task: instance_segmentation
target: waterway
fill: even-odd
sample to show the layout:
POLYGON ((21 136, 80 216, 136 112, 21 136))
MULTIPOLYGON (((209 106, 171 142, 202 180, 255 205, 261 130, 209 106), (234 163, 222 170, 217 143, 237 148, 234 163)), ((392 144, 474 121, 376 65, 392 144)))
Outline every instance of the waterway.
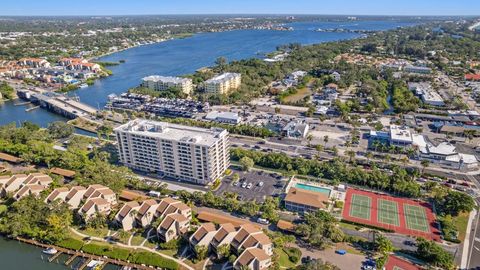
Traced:
MULTIPOLYGON (((81 101, 97 108, 103 108, 110 93, 120 94, 131 88, 139 85, 143 77, 154 74, 176 76, 191 73, 202 67, 211 66, 217 57, 224 56, 230 61, 255 57, 262 57, 267 53, 274 51, 277 46, 290 43, 298 43, 306 45, 357 38, 361 35, 354 33, 344 33, 314 32, 318 28, 326 29, 341 28, 355 30, 386 30, 414 25, 414 23, 402 21, 360 21, 358 22, 309 22, 293 23, 288 25, 295 29, 291 31, 247 30, 240 30, 216 33, 200 33, 188 38, 172 40, 160 43, 137 47, 100 58, 101 61, 113 61, 126 60, 126 62, 117 66, 110 67, 114 75, 104 79, 96 81, 92 86, 74 91, 68 94, 79 96, 81 101)), ((51 122, 66 119, 42 109, 36 109, 29 112, 25 112, 26 106, 14 106, 12 101, 0 103, 0 125, 13 122, 20 123, 26 121, 30 121, 45 127, 51 122)))
MULTIPOLYGON (((66 261, 67 257, 62 255, 52 263, 48 262, 48 257, 42 253, 42 249, 12 240, 8 240, 0 236, 0 269, 5 270, 64 270, 69 269, 76 264, 78 264, 80 259, 76 259, 69 267, 63 265, 64 261, 66 261)), ((103 269, 110 270, 118 269, 118 267, 111 265, 109 265, 103 269)))

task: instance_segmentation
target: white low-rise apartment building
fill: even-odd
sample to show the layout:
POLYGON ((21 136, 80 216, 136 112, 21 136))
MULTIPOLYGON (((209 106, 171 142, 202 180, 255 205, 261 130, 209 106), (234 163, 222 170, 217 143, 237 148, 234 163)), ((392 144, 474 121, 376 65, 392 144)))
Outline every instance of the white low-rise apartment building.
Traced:
POLYGON ((136 119, 115 129, 118 145, 119 158, 122 163, 130 168, 147 172, 160 173, 175 179, 205 185, 221 177, 230 164, 229 147, 229 135, 226 130, 217 128, 207 129, 153 121, 136 119))
POLYGON ((241 84, 241 74, 237 73, 224 73, 214 77, 204 82, 205 92, 209 93, 222 94, 226 94, 233 90, 238 89, 241 84))
POLYGON ((186 78, 167 76, 151 75, 153 76, 144 77, 142 80, 142 87, 143 87, 158 91, 162 91, 167 90, 171 88, 177 88, 186 94, 190 94, 193 89, 192 79, 186 78))

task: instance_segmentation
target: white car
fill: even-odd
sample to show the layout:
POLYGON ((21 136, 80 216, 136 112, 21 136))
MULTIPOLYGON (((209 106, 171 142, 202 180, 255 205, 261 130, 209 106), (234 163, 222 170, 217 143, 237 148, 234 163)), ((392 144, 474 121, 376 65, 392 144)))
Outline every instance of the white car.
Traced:
POLYGON ((262 187, 264 184, 264 182, 259 182, 258 185, 260 187, 262 187))
POLYGON ((252 183, 249 183, 246 188, 249 189, 251 189, 253 185, 252 183))
POLYGON ((246 188, 247 184, 245 181, 244 183, 242 183, 241 187, 244 188, 246 188))

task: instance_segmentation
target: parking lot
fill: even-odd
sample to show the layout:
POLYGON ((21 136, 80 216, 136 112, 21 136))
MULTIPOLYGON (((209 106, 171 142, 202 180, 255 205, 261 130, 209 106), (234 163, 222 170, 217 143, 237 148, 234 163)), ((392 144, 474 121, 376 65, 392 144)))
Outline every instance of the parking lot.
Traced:
POLYGON ((226 192, 232 192, 238 194, 238 200, 249 201, 254 200, 258 202, 263 202, 267 196, 278 196, 283 193, 283 188, 287 182, 280 174, 270 173, 255 170, 255 171, 248 172, 233 170, 230 176, 224 178, 220 187, 215 191, 215 195, 221 195, 226 192), (240 179, 237 183, 233 181, 233 176, 235 173, 239 173, 240 179))

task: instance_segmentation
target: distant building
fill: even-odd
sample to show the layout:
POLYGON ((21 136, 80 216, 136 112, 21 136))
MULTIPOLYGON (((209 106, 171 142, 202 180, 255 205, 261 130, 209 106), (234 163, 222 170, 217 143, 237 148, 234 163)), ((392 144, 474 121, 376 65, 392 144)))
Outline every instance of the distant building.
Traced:
POLYGON ((431 88, 430 84, 426 83, 410 83, 408 84, 409 90, 414 91, 415 94, 421 98, 424 103, 434 106, 445 106, 445 103, 443 99, 438 93, 438 92, 431 88))
POLYGON ((222 123, 233 124, 239 124, 241 121, 241 117, 236 113, 230 112, 226 112, 212 111, 205 116, 205 119, 211 121, 222 123))
POLYGON ((288 211, 304 213, 311 212, 315 212, 321 209, 327 209, 327 204, 329 200, 329 196, 326 194, 293 187, 289 189, 284 200, 285 204, 285 207, 288 211))
POLYGON ((122 163, 131 168, 148 172, 157 172, 176 179, 205 185, 221 177, 230 164, 229 143, 229 135, 226 130, 217 128, 207 129, 146 120, 134 120, 115 129, 118 145, 119 158, 122 163))
POLYGON ((480 81, 480 74, 475 74, 471 73, 473 74, 466 74, 465 76, 465 80, 470 81, 480 81))
POLYGON ((307 135, 309 130, 309 126, 307 123, 303 123, 298 121, 290 121, 282 130, 282 135, 289 138, 305 138, 307 135))
POLYGON ((422 66, 418 66, 408 65, 404 67, 404 71, 409 73, 424 74, 430 74, 432 73, 432 69, 428 67, 422 66))
POLYGON ((234 90, 239 88, 241 84, 241 74, 237 73, 225 73, 220 75, 219 75, 204 82, 204 84, 205 92, 209 93, 222 94, 226 94, 230 92, 232 90, 234 90))
POLYGON ((160 76, 156 75, 145 77, 142 80, 142 87, 143 87, 158 91, 162 91, 167 90, 171 88, 176 88, 180 89, 183 93, 188 94, 192 93, 193 88, 192 79, 187 78, 175 77, 160 76))

